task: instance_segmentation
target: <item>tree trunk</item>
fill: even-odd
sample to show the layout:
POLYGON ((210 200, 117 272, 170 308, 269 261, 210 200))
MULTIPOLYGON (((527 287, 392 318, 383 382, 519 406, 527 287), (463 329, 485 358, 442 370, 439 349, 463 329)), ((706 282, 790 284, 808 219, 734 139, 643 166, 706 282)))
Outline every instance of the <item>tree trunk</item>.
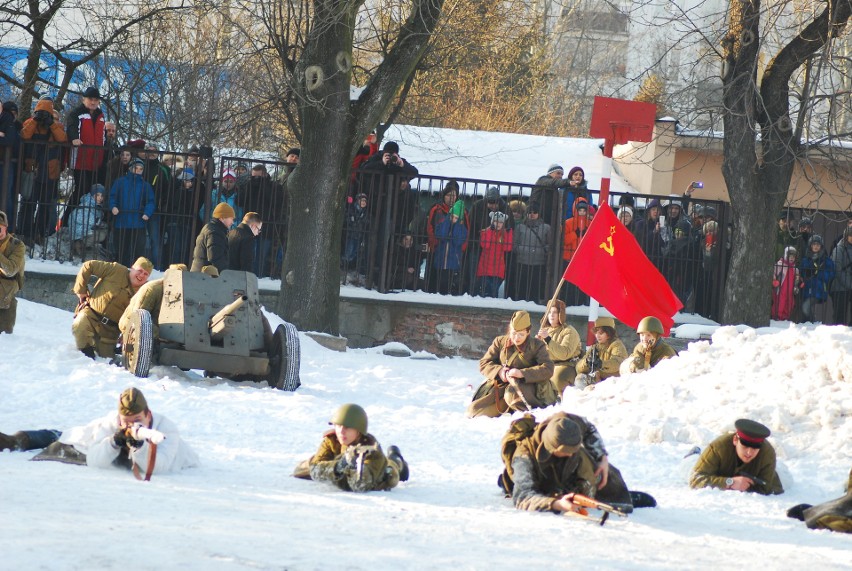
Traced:
POLYGON ((290 205, 287 248, 282 271, 282 283, 277 305, 278 313, 302 330, 320 331, 335 334, 339 331, 340 243, 344 206, 352 159, 366 134, 377 125, 392 103, 396 94, 423 55, 443 7, 443 0, 415 0, 409 17, 398 30, 398 38, 357 100, 350 102, 351 63, 356 15, 361 2, 340 0, 316 0, 313 4, 313 20, 305 49, 298 62, 294 76, 298 82, 293 88, 299 100, 300 123, 303 131, 300 163, 286 181, 290 205))

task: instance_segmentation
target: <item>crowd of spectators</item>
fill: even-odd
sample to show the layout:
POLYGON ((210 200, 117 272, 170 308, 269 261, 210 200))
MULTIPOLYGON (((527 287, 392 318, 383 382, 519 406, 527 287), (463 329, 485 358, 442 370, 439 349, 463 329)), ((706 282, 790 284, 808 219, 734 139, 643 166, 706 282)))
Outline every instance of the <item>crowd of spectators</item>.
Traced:
MULTIPOLYGON (((215 178, 211 148, 192 147, 183 152, 166 152, 141 139, 119 142, 117 125, 108 120, 100 106, 100 94, 93 86, 84 92, 79 105, 68 112, 64 121, 48 96, 38 100, 32 116, 20 125, 16 103, 4 102, 0 122, 0 182, 6 182, 7 210, 16 233, 33 250, 45 251, 52 236, 64 231, 72 258, 117 260, 127 265, 143 254, 160 270, 174 263, 191 264, 200 232, 214 219, 212 209, 225 203, 233 212, 225 229, 239 245, 241 269, 249 269, 260 277, 279 277, 286 245, 288 209, 286 181, 300 160, 299 148, 291 148, 283 162, 223 159, 215 178)), ((420 290, 447 295, 469 295, 546 303, 594 219, 598 192, 589 189, 583 168, 551 164, 536 182, 523 188, 424 176, 402 156, 399 145, 391 140, 380 149, 372 133, 353 160, 340 246, 341 282, 389 291, 420 290)), ((731 231, 717 215, 722 204, 693 198, 697 185, 691 184, 682 195, 644 198, 628 194, 611 196, 611 207, 690 312, 719 319, 719 296, 730 256, 731 231)), ((829 246, 813 231, 811 219, 806 217, 794 228, 786 212, 779 219, 776 262, 771 292, 772 318, 852 324, 852 226, 829 246), (824 307, 831 300, 831 318, 824 307)), ((568 306, 588 303, 588 296, 568 282, 559 295, 568 306)))

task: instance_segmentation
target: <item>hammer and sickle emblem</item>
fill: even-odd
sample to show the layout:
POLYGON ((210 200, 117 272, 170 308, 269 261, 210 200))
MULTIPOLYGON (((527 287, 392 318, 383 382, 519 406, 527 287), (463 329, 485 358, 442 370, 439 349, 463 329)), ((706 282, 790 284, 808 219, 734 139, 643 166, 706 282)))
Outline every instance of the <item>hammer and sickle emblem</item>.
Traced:
POLYGON ((599 246, 600 248, 605 250, 610 256, 614 256, 614 247, 612 241, 612 237, 616 231, 615 226, 610 226, 610 234, 605 241, 600 243, 599 246))

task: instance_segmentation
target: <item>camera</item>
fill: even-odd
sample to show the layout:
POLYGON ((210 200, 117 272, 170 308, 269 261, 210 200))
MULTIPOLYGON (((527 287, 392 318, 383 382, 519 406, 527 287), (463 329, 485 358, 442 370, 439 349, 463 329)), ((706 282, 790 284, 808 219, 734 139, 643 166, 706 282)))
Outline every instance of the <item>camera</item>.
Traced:
POLYGON ((697 189, 701 189, 705 186, 704 185, 702 181, 695 181, 692 183, 692 187, 697 189))
POLYGON ((54 121, 52 113, 48 111, 42 110, 38 110, 33 113, 33 118, 36 123, 45 127, 49 127, 54 121))

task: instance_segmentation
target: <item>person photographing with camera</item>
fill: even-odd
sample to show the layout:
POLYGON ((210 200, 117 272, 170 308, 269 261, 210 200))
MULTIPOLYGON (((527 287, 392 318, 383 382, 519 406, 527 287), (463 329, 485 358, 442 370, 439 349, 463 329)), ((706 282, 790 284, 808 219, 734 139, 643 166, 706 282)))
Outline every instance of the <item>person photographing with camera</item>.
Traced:
POLYGON ((30 199, 22 201, 17 228, 30 246, 34 240, 41 244, 44 238, 54 233, 56 225, 56 207, 58 185, 61 169, 60 163, 62 148, 58 143, 66 143, 68 139, 61 123, 54 120, 54 108, 52 99, 45 97, 37 102, 33 115, 24 122, 21 132, 21 137, 24 141, 24 173, 32 177, 33 181, 30 199))

